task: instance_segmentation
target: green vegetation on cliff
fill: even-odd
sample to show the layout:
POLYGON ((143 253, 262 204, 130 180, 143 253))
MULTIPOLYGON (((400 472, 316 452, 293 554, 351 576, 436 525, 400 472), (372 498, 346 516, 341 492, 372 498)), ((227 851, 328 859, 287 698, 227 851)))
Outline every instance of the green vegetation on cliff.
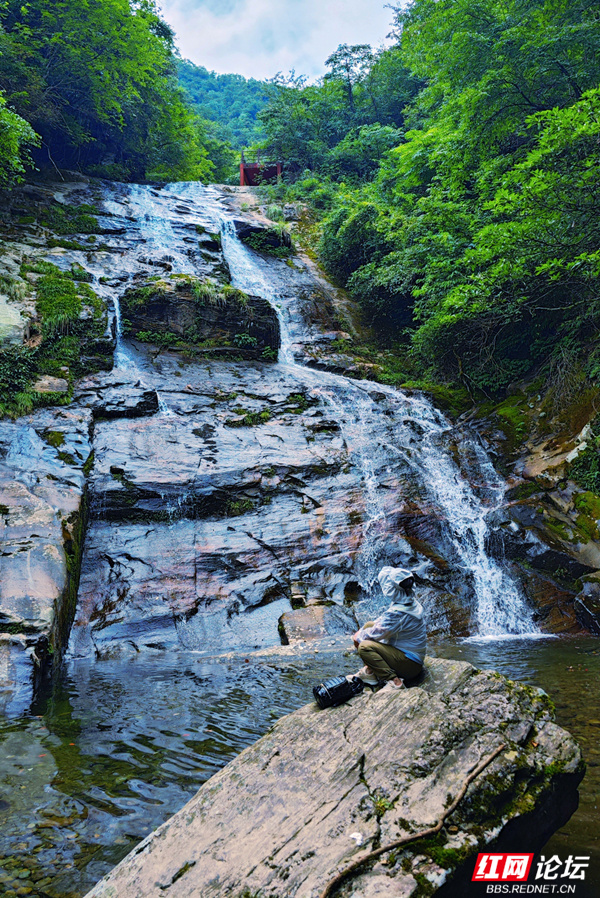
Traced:
POLYGON ((12 281, 12 289, 19 292, 20 297, 35 293, 37 314, 32 326, 32 336, 26 345, 4 345, 0 350, 0 416, 6 415, 16 417, 31 411, 37 406, 69 401, 73 380, 87 373, 112 366, 112 340, 107 334, 106 307, 87 282, 86 272, 74 262, 69 270, 62 270, 54 264, 44 260, 24 259, 20 271, 21 279, 12 281), (65 385, 64 391, 52 392, 53 386, 35 386, 39 377, 60 379, 65 385))
POLYGON ((411 366, 423 375, 497 396, 513 381, 546 364, 550 373, 567 353, 593 378, 594 341, 600 319, 600 224, 597 213, 600 197, 600 19, 596 7, 583 0, 485 0, 414 0, 407 9, 396 9, 396 44, 379 54, 364 46, 342 46, 326 61, 330 70, 321 84, 309 85, 297 78, 272 84, 270 105, 260 114, 268 134, 267 144, 286 159, 289 188, 282 200, 297 197, 310 203, 320 220, 319 256, 330 272, 358 298, 367 319, 410 348, 411 366))

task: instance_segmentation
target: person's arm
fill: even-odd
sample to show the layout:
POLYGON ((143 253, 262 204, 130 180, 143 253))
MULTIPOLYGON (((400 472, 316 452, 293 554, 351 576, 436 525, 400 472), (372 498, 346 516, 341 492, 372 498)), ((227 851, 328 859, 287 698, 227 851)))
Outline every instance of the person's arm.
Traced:
POLYGON ((369 627, 362 628, 354 635, 355 645, 366 639, 377 641, 387 638, 390 633, 394 628, 396 621, 396 616, 390 612, 385 612, 381 617, 377 618, 373 624, 369 627))

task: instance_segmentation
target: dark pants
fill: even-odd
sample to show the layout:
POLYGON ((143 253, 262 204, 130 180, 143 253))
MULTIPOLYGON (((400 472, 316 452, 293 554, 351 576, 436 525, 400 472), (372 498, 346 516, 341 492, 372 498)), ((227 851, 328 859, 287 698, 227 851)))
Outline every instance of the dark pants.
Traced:
POLYGON ((374 673, 381 680, 390 680, 397 676, 403 679, 411 679, 417 676, 422 670, 422 665, 409 658, 400 650, 392 646, 367 639, 360 642, 357 650, 361 659, 374 673))

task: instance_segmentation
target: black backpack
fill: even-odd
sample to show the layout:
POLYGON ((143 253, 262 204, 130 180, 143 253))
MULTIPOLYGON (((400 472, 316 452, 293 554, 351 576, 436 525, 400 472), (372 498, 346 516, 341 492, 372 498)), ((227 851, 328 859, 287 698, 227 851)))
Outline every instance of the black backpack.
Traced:
POLYGON ((317 703, 321 709, 340 705, 362 692, 364 688, 364 684, 362 680, 355 676, 350 681, 343 676, 338 676, 327 680, 313 688, 313 694, 317 703))

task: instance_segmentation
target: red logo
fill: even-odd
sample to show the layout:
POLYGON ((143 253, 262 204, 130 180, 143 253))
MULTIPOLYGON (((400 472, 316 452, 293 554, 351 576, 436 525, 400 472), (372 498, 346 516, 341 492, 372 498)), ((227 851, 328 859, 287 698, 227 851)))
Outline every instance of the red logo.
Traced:
POLYGON ((513 882, 526 881, 532 864, 533 854, 482 853, 480 853, 477 858, 474 872, 471 881, 490 882, 513 882))

